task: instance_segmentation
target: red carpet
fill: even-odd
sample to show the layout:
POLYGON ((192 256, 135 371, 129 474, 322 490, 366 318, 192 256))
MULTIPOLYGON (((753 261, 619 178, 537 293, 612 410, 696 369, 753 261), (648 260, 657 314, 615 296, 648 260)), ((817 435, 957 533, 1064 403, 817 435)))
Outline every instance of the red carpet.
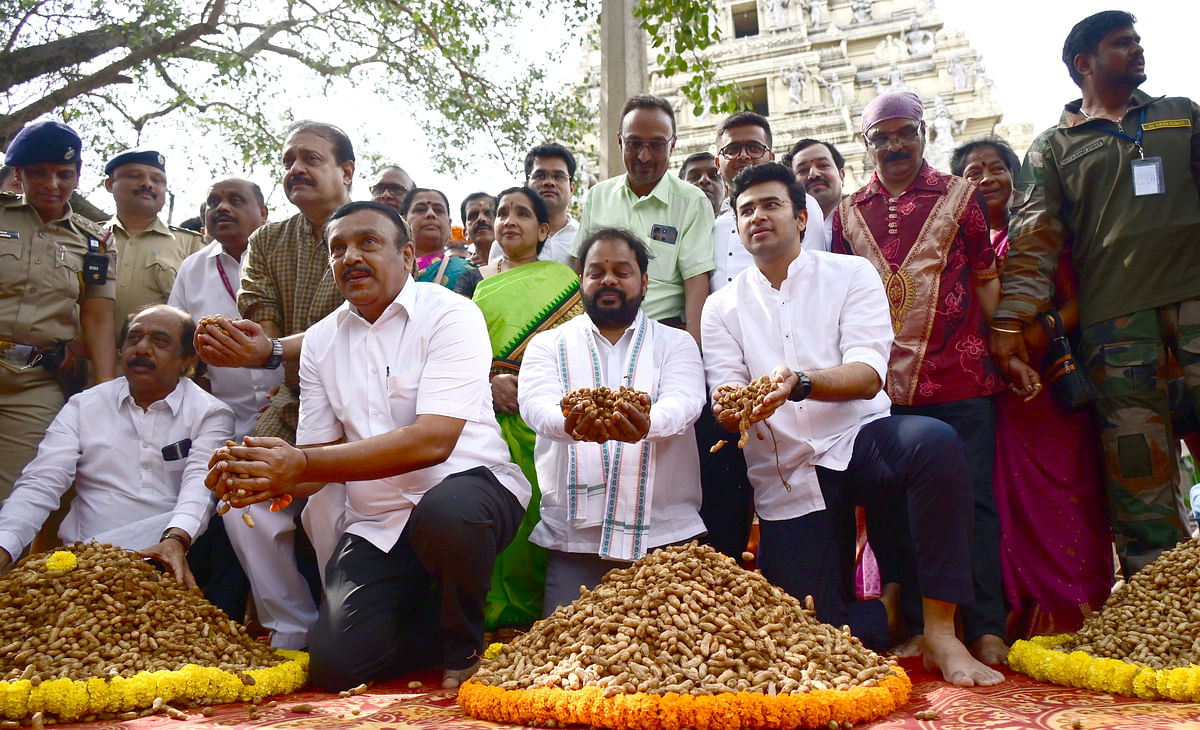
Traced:
MULTIPOLYGON (((1022 675, 1009 674, 1008 681, 991 688, 967 689, 953 688, 920 669, 919 659, 902 662, 914 681, 914 692, 908 707, 869 725, 858 726, 859 730, 956 730, 962 728, 987 728, 991 730, 1022 730, 1028 728, 1069 730, 1077 726, 1094 730, 1200 730, 1200 703, 1150 702, 1042 684, 1022 675), (939 719, 922 721, 913 718, 914 711, 936 709, 939 719)), ((377 685, 361 695, 346 698, 314 691, 303 691, 276 699, 276 707, 260 706, 258 720, 248 720, 248 704, 218 706, 210 718, 191 710, 186 724, 161 715, 125 722, 100 720, 54 727, 93 730, 104 728, 135 730, 178 728, 195 725, 236 728, 338 728, 344 730, 408 730, 418 728, 443 728, 447 730, 474 730, 507 727, 466 717, 455 703, 456 692, 438 689, 439 674, 427 673, 377 685), (301 702, 314 705, 313 713, 294 713, 289 710, 301 702), (408 683, 423 679, 423 687, 409 690, 408 683)))

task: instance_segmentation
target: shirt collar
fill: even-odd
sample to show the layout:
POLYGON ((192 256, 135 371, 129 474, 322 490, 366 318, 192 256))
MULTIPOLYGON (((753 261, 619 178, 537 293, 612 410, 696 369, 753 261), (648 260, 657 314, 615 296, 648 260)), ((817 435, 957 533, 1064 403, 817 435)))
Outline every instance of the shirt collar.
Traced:
MULTIPOLYGON (((802 248, 798 255, 789 264, 787 272, 787 276, 784 282, 785 285, 799 276, 811 257, 811 253, 806 249, 802 248)), ((756 265, 752 267, 752 275, 753 279, 758 285, 774 290, 774 288, 759 268, 756 265)))
MULTIPOLYGON (((164 402, 172 414, 177 416, 182 407, 182 402, 186 386, 183 382, 187 379, 182 375, 175 388, 164 398, 154 403, 164 402)), ((127 404, 131 407, 141 410, 134 400, 127 380, 122 375, 120 380, 124 381, 125 386, 119 390, 118 405, 123 407, 127 404)))
MULTIPOLYGON (((153 232, 161 235, 170 236, 172 235, 166 224, 160 218, 155 217, 153 223, 141 233, 153 232)), ((109 228, 118 228, 123 231, 128 235, 132 235, 115 214, 108 222, 109 228)))
POLYGON ((947 192, 947 180, 949 176, 938 172, 923 160, 917 175, 907 188, 898 196, 893 196, 884 186, 878 175, 878 171, 873 171, 870 182, 855 196, 854 203, 859 204, 876 195, 880 195, 886 198, 899 197, 912 191, 921 190, 943 193, 947 192))
MULTIPOLYGON (((1090 122, 1111 120, 1098 120, 1088 117, 1081 112, 1083 100, 1079 98, 1066 104, 1058 124, 1059 129, 1069 129, 1090 122)), ((1130 106, 1126 115, 1164 97, 1152 97, 1140 90, 1134 90, 1130 106)))
POLYGON ((623 176, 621 187, 625 194, 635 200, 640 200, 646 198, 653 198, 659 201, 665 205, 669 205, 670 199, 669 180, 670 176, 669 171, 664 173, 651 191, 645 196, 639 197, 630 187, 627 173, 623 176))
MULTIPOLYGON (((60 223, 72 228, 79 228, 70 221, 75 212, 67 201, 65 213, 61 216, 48 221, 42 221, 43 224, 60 223)), ((39 220, 41 220, 41 215, 32 205, 23 194, 20 203, 18 207, 26 207, 30 209, 39 220)))
MULTIPOLYGON (((581 316, 587 316, 589 325, 595 337, 597 342, 602 341, 614 347, 616 343, 611 343, 601 332, 589 316, 586 313, 581 316)), ((626 327, 622 335, 618 340, 618 343, 635 331, 638 322, 638 318, 636 315, 630 325, 626 327)), ((639 308, 639 313, 642 311, 639 308)))
POLYGON ((413 315, 417 302, 417 283, 410 274, 394 299, 388 305, 374 323, 367 322, 358 312, 356 308, 347 299, 337 310, 337 323, 340 328, 348 319, 353 319, 369 327, 379 326, 401 313, 406 313, 410 319, 413 315))

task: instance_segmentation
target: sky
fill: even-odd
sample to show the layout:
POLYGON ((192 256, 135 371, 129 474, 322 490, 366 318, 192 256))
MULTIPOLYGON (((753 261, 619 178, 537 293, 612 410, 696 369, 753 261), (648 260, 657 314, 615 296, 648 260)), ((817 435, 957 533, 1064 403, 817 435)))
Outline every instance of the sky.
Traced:
MULTIPOLYGON (((1092 13, 1115 7, 1113 3, 1096 0, 1009 0, 1003 3, 982 3, 977 0, 936 0, 936 10, 947 28, 963 29, 975 50, 984 56, 987 72, 994 82, 992 94, 1005 112, 1004 122, 1031 122, 1037 132, 1057 122, 1063 104, 1081 95, 1061 62, 1062 43, 1074 23, 1092 13)), ((448 195, 458 225, 458 202, 475 190, 497 191, 518 183, 502 166, 482 159, 476 170, 457 179, 435 172, 424 150, 432 143, 391 103, 366 96, 351 103, 341 98, 316 101, 321 110, 312 116, 340 125, 351 137, 405 168, 419 186, 441 189, 448 195)), ((1186 49, 1195 41, 1194 30, 1200 23, 1200 4, 1192 0, 1149 0, 1129 9, 1138 19, 1137 28, 1145 48, 1148 79, 1142 89, 1154 95, 1178 95, 1200 100, 1200 74, 1186 49)), ((536 27, 521 29, 520 58, 511 59, 516 63, 556 58, 548 70, 553 80, 563 84, 577 84, 582 49, 560 53, 561 35, 544 29, 564 27, 551 19, 536 22, 536 27)), ((177 167, 188 142, 182 140, 177 153, 168 139, 157 145, 167 156, 171 188, 177 197, 174 224, 193 214, 207 187, 203 177, 177 167)), ((249 173, 268 193, 272 221, 294 214, 278 186, 278 168, 249 173)), ((86 178, 81 188, 95 204, 111 211, 111 199, 95 179, 86 178)), ((358 169, 351 197, 366 198, 374 170, 358 169)))

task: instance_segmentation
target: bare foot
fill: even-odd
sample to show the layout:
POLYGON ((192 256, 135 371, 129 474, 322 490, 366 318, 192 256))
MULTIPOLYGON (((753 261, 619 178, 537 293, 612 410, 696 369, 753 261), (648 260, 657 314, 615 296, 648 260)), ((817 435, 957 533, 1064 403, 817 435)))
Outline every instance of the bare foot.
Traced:
POLYGON ((920 656, 924 653, 923 639, 923 635, 918 634, 911 637, 907 640, 890 649, 888 653, 898 657, 911 657, 920 656))
POLYGON ((887 619, 889 638, 890 642, 898 642, 904 637, 903 622, 901 618, 900 600, 901 596, 901 588, 899 583, 890 582, 882 586, 881 594, 879 599, 884 608, 887 615, 887 619))
POLYGON ((924 665, 927 671, 940 669, 946 682, 964 687, 994 685, 1004 681, 1004 675, 976 660, 962 643, 953 634, 934 634, 926 633, 924 637, 924 665))
POLYGON ((445 689, 453 689, 457 688, 477 671, 479 667, 479 662, 477 661, 467 668, 456 670, 446 669, 443 673, 442 687, 445 689))
POLYGON ((979 637, 972 643, 971 652, 979 661, 989 665, 1006 665, 1010 647, 998 635, 986 634, 979 637))

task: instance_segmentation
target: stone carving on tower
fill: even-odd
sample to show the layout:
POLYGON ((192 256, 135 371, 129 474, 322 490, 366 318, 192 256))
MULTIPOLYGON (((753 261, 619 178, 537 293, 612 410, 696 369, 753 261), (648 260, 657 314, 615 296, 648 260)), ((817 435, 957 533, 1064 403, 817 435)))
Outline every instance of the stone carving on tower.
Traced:
MULTIPOLYGON (((870 173, 859 131, 863 106, 879 93, 897 89, 913 90, 925 102, 930 162, 944 170, 955 143, 993 134, 1002 112, 990 95, 991 81, 985 76, 983 62, 962 32, 944 26, 930 0, 714 0, 714 17, 723 38, 705 52, 718 71, 719 81, 737 81, 750 108, 766 115, 772 124, 776 157, 782 157, 796 141, 807 137, 835 144, 847 161, 847 187, 854 189, 866 181, 870 173)), ((699 151, 714 152, 715 129, 723 115, 695 115, 692 103, 677 105, 677 142, 672 161, 673 172, 685 157, 699 151)), ((688 77, 665 78, 652 59, 649 65, 649 92, 678 102, 680 86, 688 77)), ((1015 124, 1000 128, 1023 138, 1025 127, 1015 124)), ((1010 138, 1020 154, 1033 139, 1010 138)), ((598 51, 588 63, 599 66, 598 51)))

